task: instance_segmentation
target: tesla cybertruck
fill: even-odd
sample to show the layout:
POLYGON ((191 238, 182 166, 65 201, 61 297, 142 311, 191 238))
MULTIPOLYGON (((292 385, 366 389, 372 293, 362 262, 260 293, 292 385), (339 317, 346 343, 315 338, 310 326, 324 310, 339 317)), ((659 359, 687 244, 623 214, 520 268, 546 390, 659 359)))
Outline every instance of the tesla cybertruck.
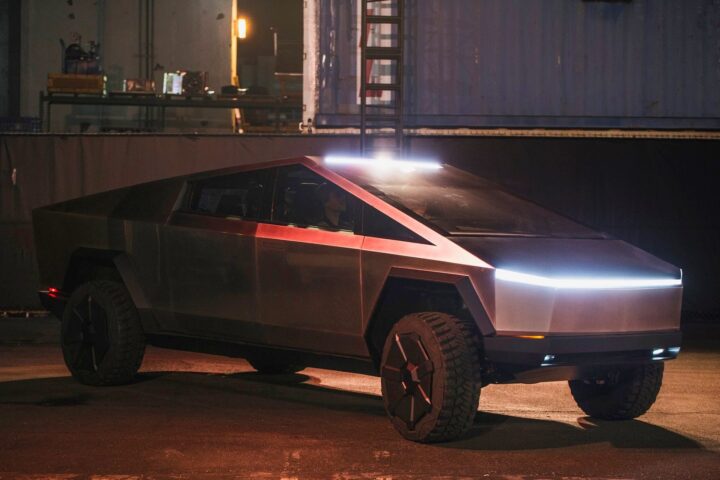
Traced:
POLYGON ((451 440, 471 427, 483 385, 568 380, 570 391, 584 413, 600 419, 630 419, 642 415, 654 402, 661 385, 664 361, 675 358, 680 349, 681 270, 643 251, 510 194, 493 183, 445 164, 431 162, 304 157, 200 173, 114 190, 36 209, 33 213, 43 304, 61 319, 61 342, 65 361, 72 375, 83 384, 104 385, 130 382, 140 366, 146 344, 242 357, 261 373, 292 373, 311 365, 380 375, 384 405, 393 425, 407 439, 424 442, 451 440))

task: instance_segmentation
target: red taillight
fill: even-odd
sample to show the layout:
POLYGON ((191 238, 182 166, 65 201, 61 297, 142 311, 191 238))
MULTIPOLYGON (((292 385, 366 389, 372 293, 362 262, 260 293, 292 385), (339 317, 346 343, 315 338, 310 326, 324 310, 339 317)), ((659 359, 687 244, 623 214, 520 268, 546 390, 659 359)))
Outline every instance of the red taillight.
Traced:
POLYGON ((59 289, 53 287, 49 287, 51 288, 48 288, 48 295, 53 298, 57 298, 58 294, 60 293, 59 289))

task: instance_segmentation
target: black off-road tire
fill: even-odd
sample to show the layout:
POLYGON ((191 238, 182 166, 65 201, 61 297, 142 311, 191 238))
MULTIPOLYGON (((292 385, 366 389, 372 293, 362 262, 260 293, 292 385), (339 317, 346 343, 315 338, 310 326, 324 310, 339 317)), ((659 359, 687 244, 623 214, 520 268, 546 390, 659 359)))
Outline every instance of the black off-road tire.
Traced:
POLYGON ((393 326, 386 339, 381 360, 381 373, 382 393, 386 411, 396 429, 408 440, 427 443, 447 441, 458 438, 470 428, 477 413, 481 386, 481 341, 474 323, 444 313, 424 312, 405 316, 393 326))
POLYGON ((102 280, 89 282, 82 285, 73 292, 64 311, 61 327, 61 345, 65 362, 73 377, 83 384, 98 386, 124 384, 131 381, 141 365, 145 349, 145 339, 138 313, 126 288, 118 282, 102 280))
POLYGON ((597 419, 610 420, 625 420, 637 418, 645 413, 655 401, 661 387, 664 368, 664 363, 658 362, 615 369, 598 378, 583 380, 573 380, 569 381, 570 390, 579 407, 588 415, 597 419))
POLYGON ((297 373, 306 368, 304 365, 287 361, 281 358, 273 358, 272 354, 261 354, 247 358, 247 360, 254 369, 262 374, 271 375, 292 374, 297 373))

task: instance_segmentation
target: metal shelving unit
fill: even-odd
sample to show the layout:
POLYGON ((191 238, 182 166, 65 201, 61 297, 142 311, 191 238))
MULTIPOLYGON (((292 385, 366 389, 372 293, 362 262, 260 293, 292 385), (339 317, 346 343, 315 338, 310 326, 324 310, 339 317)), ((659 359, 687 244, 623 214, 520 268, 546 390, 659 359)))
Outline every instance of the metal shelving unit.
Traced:
MULTIPOLYGON (((139 95, 121 94, 107 95, 73 94, 48 94, 40 91, 39 98, 39 115, 44 131, 48 131, 51 123, 51 109, 54 104, 71 105, 114 106, 132 106, 154 108, 159 109, 159 115, 157 129, 162 132, 165 128, 166 109, 171 108, 199 108, 222 109, 262 110, 269 110, 274 112, 274 131, 281 131, 280 118, 280 112, 300 112, 302 107, 302 101, 296 98, 280 97, 265 95, 229 97, 192 97, 165 95, 139 95)), ((296 129, 295 122, 291 128, 296 129)))

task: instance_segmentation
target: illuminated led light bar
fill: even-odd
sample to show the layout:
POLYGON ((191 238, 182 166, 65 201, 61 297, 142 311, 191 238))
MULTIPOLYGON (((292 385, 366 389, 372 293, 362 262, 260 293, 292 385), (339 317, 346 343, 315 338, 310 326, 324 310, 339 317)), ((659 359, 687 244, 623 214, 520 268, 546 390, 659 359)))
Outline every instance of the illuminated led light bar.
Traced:
POLYGON ((673 287, 682 285, 682 279, 664 278, 642 278, 620 277, 600 278, 586 277, 559 277, 553 278, 523 273, 502 269, 496 269, 495 274, 496 279, 517 283, 560 289, 619 289, 673 287))
POLYGON ((442 168, 442 164, 432 161, 410 160, 399 160, 385 157, 373 158, 368 158, 345 156, 340 156, 334 155, 325 157, 325 163, 329 165, 351 165, 366 166, 376 168, 396 168, 408 170, 437 170, 442 168))
POLYGON ((680 351, 680 347, 671 347, 665 348, 659 347, 652 350, 652 360, 667 360, 672 359, 677 357, 680 351))

